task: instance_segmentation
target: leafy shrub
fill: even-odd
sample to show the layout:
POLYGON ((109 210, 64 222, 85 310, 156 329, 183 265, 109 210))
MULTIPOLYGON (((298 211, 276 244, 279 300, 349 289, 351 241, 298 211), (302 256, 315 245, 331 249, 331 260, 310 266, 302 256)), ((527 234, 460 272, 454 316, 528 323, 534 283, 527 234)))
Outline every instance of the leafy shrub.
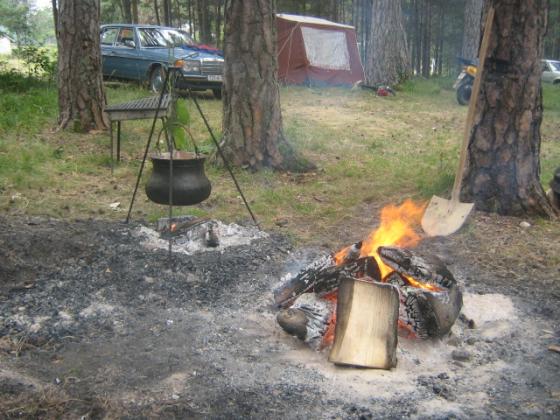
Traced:
POLYGON ((27 45, 16 49, 15 54, 16 56, 24 61, 27 71, 29 77, 41 78, 45 78, 50 81, 53 80, 56 73, 56 69, 57 63, 55 57, 45 48, 32 45, 27 45))

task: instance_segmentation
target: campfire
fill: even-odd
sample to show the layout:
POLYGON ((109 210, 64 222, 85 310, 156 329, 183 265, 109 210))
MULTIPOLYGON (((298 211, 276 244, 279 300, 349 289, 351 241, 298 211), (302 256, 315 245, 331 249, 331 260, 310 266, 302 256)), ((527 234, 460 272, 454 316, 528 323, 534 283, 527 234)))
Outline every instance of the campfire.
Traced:
POLYGON ((390 368, 396 365, 395 352, 398 337, 424 339, 441 337, 448 333, 456 319, 462 306, 462 295, 453 276, 442 261, 433 255, 423 255, 413 250, 422 239, 415 229, 419 225, 425 207, 407 199, 401 206, 390 205, 382 209, 379 227, 370 233, 366 239, 346 247, 339 251, 317 259, 295 275, 288 274, 274 294, 276 302, 282 309, 277 318, 278 322, 287 332, 300 338, 318 350, 332 346, 330 360, 336 363, 373 367, 390 368))

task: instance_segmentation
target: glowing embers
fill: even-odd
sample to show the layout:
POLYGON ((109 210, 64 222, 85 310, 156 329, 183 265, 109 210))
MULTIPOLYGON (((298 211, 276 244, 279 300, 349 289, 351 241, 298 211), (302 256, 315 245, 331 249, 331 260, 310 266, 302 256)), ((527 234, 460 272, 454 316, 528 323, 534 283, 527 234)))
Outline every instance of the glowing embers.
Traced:
MULTIPOLYGON (((336 301, 338 288, 342 279, 351 278, 374 283, 388 283, 395 286, 399 294, 398 325, 402 336, 423 338, 440 337, 448 332, 455 321, 462 306, 462 295, 453 276, 442 261, 432 255, 421 255, 408 249, 417 245, 421 238, 415 230, 419 225, 425 206, 416 204, 409 200, 398 206, 390 205, 381 210, 380 226, 368 235, 366 239, 345 248, 331 255, 326 255, 318 259, 294 275, 286 275, 282 284, 274 293, 276 303, 282 307, 307 313, 307 317, 302 319, 319 318, 322 322, 307 322, 314 327, 308 336, 313 335, 313 340, 307 340, 314 348, 323 348, 332 344, 335 337, 334 330, 336 323, 336 301), (309 302, 319 302, 327 295, 329 304, 323 305, 309 302), (327 315, 316 308, 331 312, 327 315), (306 295, 305 302, 301 301, 301 297, 306 295), (309 310, 310 305, 314 307, 313 311, 309 310)), ((282 326, 282 314, 278 320, 282 326)))

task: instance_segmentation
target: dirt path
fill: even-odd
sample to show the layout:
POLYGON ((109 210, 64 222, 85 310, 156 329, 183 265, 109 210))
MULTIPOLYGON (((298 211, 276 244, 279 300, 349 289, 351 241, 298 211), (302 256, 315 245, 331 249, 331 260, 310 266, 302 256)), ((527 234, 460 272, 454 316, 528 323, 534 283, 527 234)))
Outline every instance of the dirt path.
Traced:
POLYGON ((547 350, 547 345, 560 342, 560 299, 558 226, 542 222, 522 229, 518 220, 477 214, 471 224, 451 238, 424 241, 420 246, 443 257, 465 290, 465 315, 475 321, 475 329, 459 321, 450 336, 440 341, 423 342, 400 339, 398 352, 399 366, 390 372, 336 367, 327 362, 327 352, 314 352, 276 326, 271 290, 287 270, 296 270, 323 250, 293 248, 285 238, 274 236, 218 252, 207 252, 189 256, 178 253, 170 263, 165 252, 145 249, 137 226, 104 221, 63 221, 40 219, 0 219, 0 412, 4 417, 85 418, 119 417, 212 418, 456 418, 491 417, 554 418, 560 410, 560 355, 547 350))

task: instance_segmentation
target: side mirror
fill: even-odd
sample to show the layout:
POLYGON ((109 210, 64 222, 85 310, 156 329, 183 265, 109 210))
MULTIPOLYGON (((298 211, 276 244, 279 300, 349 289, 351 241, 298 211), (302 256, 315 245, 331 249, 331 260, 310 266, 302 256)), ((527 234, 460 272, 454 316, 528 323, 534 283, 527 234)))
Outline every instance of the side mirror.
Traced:
POLYGON ((135 42, 132 40, 124 40, 124 45, 127 47, 131 48, 135 48, 135 42))

